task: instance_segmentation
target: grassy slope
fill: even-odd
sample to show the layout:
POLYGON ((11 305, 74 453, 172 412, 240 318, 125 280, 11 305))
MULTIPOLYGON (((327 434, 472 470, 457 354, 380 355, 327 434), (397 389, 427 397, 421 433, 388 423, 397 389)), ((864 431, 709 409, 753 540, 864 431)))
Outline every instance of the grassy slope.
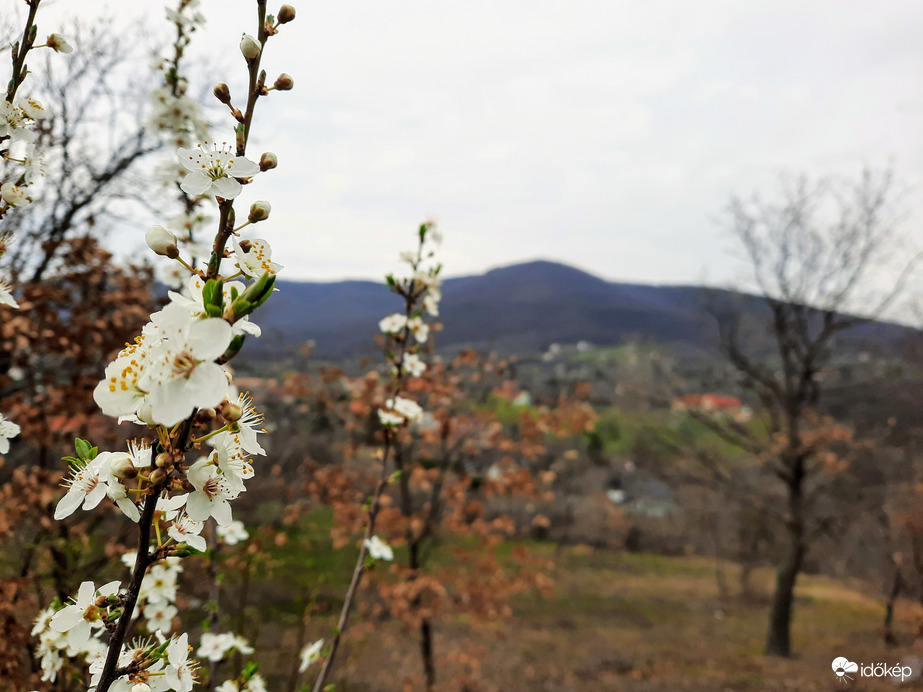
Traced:
MULTIPOLYGON (((880 602, 827 578, 807 576, 800 581, 794 631, 795 658, 789 660, 767 659, 760 655, 767 615, 766 597, 758 603, 719 597, 712 560, 595 552, 581 547, 557 550, 544 544, 535 548, 556 560, 556 590, 553 597, 519 596, 512 619, 498 623, 441 622, 437 628, 440 680, 454 683, 438 689, 459 690, 464 679, 471 681, 470 690, 588 691, 629 690, 647 691, 702 690, 842 690, 829 665, 837 655, 868 663, 890 661, 893 665, 909 654, 911 636, 921 613, 915 604, 900 603, 895 626, 903 634, 902 649, 888 651, 877 632, 884 608, 880 602)), ((336 676, 338 692, 420 689, 415 641, 398 623, 382 618, 352 631, 336 676)), ((295 649, 296 609, 268 598, 256 638, 265 672, 271 675, 272 689, 284 690, 295 649)), ((289 588, 300 573, 305 579, 318 565, 319 556, 278 572, 278 589, 289 588)), ((306 641, 330 634, 333 614, 320 612, 309 621, 306 641)), ((851 690, 895 689, 890 682, 862 679, 848 685, 851 690)), ((768 597, 773 574, 767 569, 756 573, 753 582, 768 597)), ((735 567, 725 566, 725 579, 735 586, 735 567)), ((271 579, 253 584, 257 593, 273 586, 271 579)), ((339 578, 319 588, 332 596, 339 578)), ((349 565, 324 565, 337 574, 349 565)))

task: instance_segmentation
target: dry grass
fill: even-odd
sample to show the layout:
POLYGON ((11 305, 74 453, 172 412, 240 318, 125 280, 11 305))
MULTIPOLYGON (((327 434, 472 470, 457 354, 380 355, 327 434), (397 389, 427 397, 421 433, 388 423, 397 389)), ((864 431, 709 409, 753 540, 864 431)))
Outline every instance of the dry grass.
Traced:
MULTIPOLYGON (((791 660, 767 659, 761 655, 773 574, 769 570, 757 571, 752 582, 762 589, 762 597, 745 601, 737 597, 720 598, 712 560, 609 553, 579 547, 556 550, 556 592, 552 597, 522 596, 516 601, 514 618, 500 623, 442 622, 437 626, 440 690, 625 691, 638 692, 788 690, 806 691, 895 689, 891 681, 859 679, 845 687, 837 682, 830 665, 837 655, 865 663, 901 661, 911 654, 912 635, 923 614, 917 604, 900 603, 896 617, 896 630, 903 635, 901 648, 888 650, 878 632, 884 610, 881 601, 824 577, 804 576, 799 585, 793 636, 796 654, 791 660)), ((335 676, 338 692, 374 692, 421 689, 415 639, 396 622, 381 620, 354 628, 335 676)), ((292 627, 262 626, 258 644, 272 647, 273 654, 261 658, 276 690, 287 690, 287 671, 296 645, 292 627)), ((333 618, 323 614, 309 622, 307 639, 329 633, 333 618)), ((736 585, 736 567, 725 567, 726 583, 736 585)))

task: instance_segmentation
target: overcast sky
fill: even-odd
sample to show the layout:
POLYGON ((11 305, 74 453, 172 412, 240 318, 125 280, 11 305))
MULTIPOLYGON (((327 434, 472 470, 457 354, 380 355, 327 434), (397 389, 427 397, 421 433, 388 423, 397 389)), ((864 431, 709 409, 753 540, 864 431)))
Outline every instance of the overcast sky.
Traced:
MULTIPOLYGON (((265 63, 271 75, 284 70, 294 77, 297 89, 262 101, 256 120, 254 154, 266 148, 279 153, 280 167, 248 187, 244 199, 266 198, 273 204, 272 220, 260 227, 290 279, 377 278, 393 268, 397 250, 411 245, 413 229, 427 216, 437 219, 445 234, 444 264, 451 276, 536 258, 558 259, 612 280, 660 283, 721 282, 739 274, 720 216, 730 194, 772 190, 780 172, 857 177, 862 167, 893 165, 899 178, 910 185, 908 231, 922 240, 919 176, 923 167, 923 3, 916 0, 747 1, 565 0, 342 0, 310 3, 294 1, 299 18, 268 45, 265 63)), ((197 50, 225 58, 229 73, 209 76, 208 81, 242 82, 244 67, 236 46, 243 30, 254 34, 254 0, 202 0, 209 29, 196 38, 197 50)), ((163 16, 154 3, 110 3, 114 16, 134 14, 148 6, 151 32, 163 16)), ((88 1, 59 0, 47 13, 87 12, 88 1)), ((228 118, 220 137, 232 137, 228 118)))

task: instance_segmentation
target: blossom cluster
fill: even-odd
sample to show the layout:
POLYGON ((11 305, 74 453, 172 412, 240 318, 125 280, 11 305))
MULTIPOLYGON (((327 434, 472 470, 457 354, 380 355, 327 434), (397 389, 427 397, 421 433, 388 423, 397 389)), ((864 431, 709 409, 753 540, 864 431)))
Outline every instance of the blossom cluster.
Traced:
MULTIPOLYGON (((397 277, 392 274, 385 277, 390 288, 404 298, 406 310, 387 315, 379 323, 379 330, 391 340, 393 348, 389 353, 393 371, 401 380, 404 376, 421 377, 426 369, 426 363, 420 358, 420 350, 429 340, 431 327, 425 320, 425 316, 438 317, 440 303, 442 298, 440 273, 441 265, 434 262, 435 246, 441 243, 442 235, 432 222, 421 224, 418 235, 418 247, 413 251, 400 252, 400 260, 410 266, 410 276, 397 277)), ((383 426, 394 427, 421 421, 425 413, 416 401, 402 396, 396 391, 378 412, 380 422, 383 426)))
MULTIPOLYGON (((33 14, 29 16, 21 38, 11 45, 12 75, 5 97, 0 103, 0 158, 3 162, 0 172, 0 260, 15 239, 11 231, 2 228, 3 219, 10 210, 30 205, 35 198, 34 188, 44 172, 42 152, 35 146, 38 138, 37 123, 46 117, 47 111, 37 99, 17 94, 28 72, 25 60, 31 49, 48 48, 58 53, 70 53, 73 49, 63 37, 55 33, 49 34, 44 44, 36 45, 37 30, 33 14)), ((6 309, 20 309, 14 294, 15 289, 6 271, 0 267, 0 315, 6 309)), ((21 427, 0 414, 0 455, 9 452, 9 440, 19 435, 21 427)), ((40 0, 33 0, 33 10, 37 9, 40 0)))
MULTIPOLYGON (((194 32, 205 24, 205 18, 200 9, 200 0, 180 0, 175 8, 166 8, 166 19, 175 26, 176 34, 167 56, 156 55, 152 62, 153 69, 163 74, 163 84, 151 92, 152 111, 149 118, 150 129, 160 134, 163 142, 171 150, 194 147, 196 142, 206 142, 212 140, 210 128, 201 104, 189 94, 189 79, 182 74, 183 60, 194 32)), ((190 195, 183 188, 179 192, 180 211, 168 221, 168 226, 178 229, 172 241, 193 259, 207 255, 207 249, 198 242, 197 238, 212 219, 206 204, 207 198, 201 195, 190 195)), ((159 167, 159 179, 165 191, 175 194, 178 186, 183 183, 188 171, 181 158, 169 157, 159 167)), ((166 263, 157 265, 158 278, 169 287, 179 288, 184 278, 182 267, 166 263)))
MULTIPOLYGON (((249 318, 271 295, 278 270, 267 240, 243 238, 241 230, 270 216, 269 202, 253 202, 245 223, 235 225, 234 201, 256 175, 276 167, 276 155, 266 152, 257 164, 244 155, 255 98, 248 98, 246 117, 237 110, 234 147, 206 142, 191 146, 202 125, 198 108, 189 104, 178 66, 190 32, 202 23, 197 0, 179 0, 178 8, 167 15, 177 28, 174 56, 165 70, 165 87, 155 94, 154 126, 175 136, 176 156, 171 185, 182 192, 187 213, 203 205, 217 209, 218 227, 209 251, 190 248, 190 225, 183 221, 183 233, 155 224, 144 236, 153 252, 170 260, 178 280, 168 302, 109 363, 92 396, 104 414, 142 427, 148 438, 130 441, 125 451, 100 451, 86 440, 75 440, 75 455, 65 458, 71 468, 64 482, 67 491, 55 507, 55 518, 62 521, 79 509, 93 510, 107 499, 139 527, 139 550, 125 560, 132 573, 126 589, 114 582, 97 591, 89 581, 83 584, 73 604, 49 610, 50 618, 36 633, 68 633, 65 641, 48 634, 43 664, 51 676, 59 669, 64 655, 83 655, 98 692, 113 690, 189 692, 195 683, 199 662, 189 658, 188 634, 169 634, 177 616, 176 593, 182 558, 208 550, 204 527, 214 519, 217 535, 230 544, 246 538, 245 528, 233 519, 231 503, 239 497, 255 474, 253 457, 267 454, 260 442, 263 418, 248 393, 237 392, 230 365, 248 338, 260 337, 261 329, 249 318), (130 642, 126 641, 132 618, 143 616, 150 639, 130 642), (108 634, 108 645, 91 643, 108 634), (196 261, 207 253, 207 263, 196 261)), ((269 94, 258 66, 264 42, 295 16, 292 7, 283 6, 277 19, 265 13, 265 3, 257 3, 261 26, 256 54, 242 46, 254 97, 269 94)), ((196 653, 200 659, 215 662, 232 652, 253 652, 246 641, 236 635, 205 632, 196 653)), ((220 689, 265 690, 262 678, 250 669, 238 679, 226 682, 220 689)))
MULTIPOLYGON (((98 588, 90 581, 84 581, 72 601, 59 609, 48 608, 40 614, 32 633, 40 638, 39 652, 42 660, 43 680, 54 681, 64 662, 62 652, 68 656, 83 655, 89 662, 91 688, 98 683, 108 648, 98 637, 121 613, 124 598, 119 595, 120 582, 111 582, 98 588)), ((196 678, 197 661, 189 659, 188 635, 184 634, 167 639, 158 631, 155 638, 125 644, 118 658, 120 666, 131 671, 125 681, 117 689, 127 691, 141 685, 154 692, 173 690, 177 692, 191 692, 196 678)))

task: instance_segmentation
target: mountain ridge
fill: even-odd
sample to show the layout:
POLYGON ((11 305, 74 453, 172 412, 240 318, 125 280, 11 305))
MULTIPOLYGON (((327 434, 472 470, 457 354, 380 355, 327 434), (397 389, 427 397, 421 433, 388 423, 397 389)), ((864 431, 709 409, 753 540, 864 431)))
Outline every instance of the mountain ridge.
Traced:
MULTIPOLYGON (((459 347, 489 348, 512 353, 538 352, 552 343, 573 343, 584 341, 599 345, 615 345, 636 338, 652 342, 681 343, 702 348, 712 339, 713 323, 704 310, 706 289, 714 295, 729 297, 731 292, 691 285, 657 285, 611 282, 572 266, 547 260, 532 261, 494 268, 482 274, 449 278, 444 281, 440 318, 445 328, 435 337, 440 348, 459 347)), ((381 282, 351 279, 336 282, 276 281, 279 290, 261 310, 257 320, 265 334, 250 347, 274 358, 312 339, 318 357, 334 359, 376 353, 373 339, 379 319, 402 308, 400 300, 381 282)), ((894 337, 903 327, 879 322, 872 331, 885 338, 894 337)), ((744 313, 764 309, 759 297, 742 295, 744 313)))

